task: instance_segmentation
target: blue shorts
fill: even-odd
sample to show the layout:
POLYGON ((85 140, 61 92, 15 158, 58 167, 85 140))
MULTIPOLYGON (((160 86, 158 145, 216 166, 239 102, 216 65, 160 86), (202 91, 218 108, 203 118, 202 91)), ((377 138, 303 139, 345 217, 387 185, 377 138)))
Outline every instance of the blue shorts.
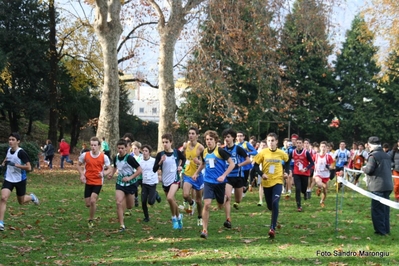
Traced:
POLYGON ((186 182, 192 185, 192 188, 197 191, 199 191, 203 189, 204 187, 204 179, 202 174, 201 172, 198 176, 196 181, 195 181, 189 176, 183 174, 183 178, 184 182, 186 182))
POLYGON ((203 198, 206 199, 216 199, 216 200, 219 204, 223 204, 225 199, 225 187, 226 183, 221 183, 217 184, 204 182, 204 189, 203 198))

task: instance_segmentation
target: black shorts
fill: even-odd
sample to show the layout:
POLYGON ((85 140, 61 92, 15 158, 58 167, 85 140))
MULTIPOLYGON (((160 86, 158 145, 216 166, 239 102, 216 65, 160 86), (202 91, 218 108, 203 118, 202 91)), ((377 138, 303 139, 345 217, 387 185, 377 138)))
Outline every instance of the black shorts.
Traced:
POLYGON ((240 188, 244 187, 245 183, 245 182, 244 178, 240 177, 227 177, 227 183, 233 187, 234 188, 240 188))
POLYGON ((137 191, 137 183, 135 183, 129 186, 122 186, 118 184, 116 184, 116 190, 119 190, 124 192, 126 196, 127 195, 132 195, 136 193, 137 191))
POLYGON ((179 185, 178 186, 179 189, 180 187, 180 182, 175 182, 171 184, 172 185, 166 186, 162 185, 162 187, 165 193, 168 193, 170 189, 171 186, 175 184, 179 185))
POLYGON ((16 188, 16 192, 17 196, 24 196, 26 193, 26 187, 27 181, 25 178, 25 180, 15 183, 10 182, 6 180, 4 180, 2 187, 2 189, 8 189, 12 192, 14 188, 16 188))
POLYGON ((102 188, 102 185, 89 185, 87 184, 85 185, 84 198, 90 198, 92 193, 94 193, 98 195, 99 195, 102 188))
POLYGON ((219 204, 223 204, 224 203, 225 195, 225 184, 227 183, 223 183, 217 184, 204 182, 203 199, 216 199, 216 200, 219 204))

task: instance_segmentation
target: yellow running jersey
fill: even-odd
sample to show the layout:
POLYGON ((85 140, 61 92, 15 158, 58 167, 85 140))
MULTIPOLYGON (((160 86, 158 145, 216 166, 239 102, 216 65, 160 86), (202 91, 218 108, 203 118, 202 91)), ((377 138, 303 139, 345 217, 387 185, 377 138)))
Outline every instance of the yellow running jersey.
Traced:
POLYGON ((262 172, 268 176, 267 180, 262 179, 262 186, 268 188, 266 187, 271 187, 277 184, 283 184, 283 174, 284 176, 283 162, 287 162, 289 158, 287 153, 279 149, 272 151, 268 148, 265 148, 258 153, 254 158, 254 162, 262 166, 262 172))
POLYGON ((194 159, 199 157, 197 154, 198 147, 202 144, 198 143, 197 143, 194 148, 193 147, 190 151, 189 146, 191 144, 188 144, 186 149, 185 150, 185 158, 186 156, 185 169, 184 174, 187 176, 192 177, 197 170, 198 168, 197 164, 194 161, 194 159))

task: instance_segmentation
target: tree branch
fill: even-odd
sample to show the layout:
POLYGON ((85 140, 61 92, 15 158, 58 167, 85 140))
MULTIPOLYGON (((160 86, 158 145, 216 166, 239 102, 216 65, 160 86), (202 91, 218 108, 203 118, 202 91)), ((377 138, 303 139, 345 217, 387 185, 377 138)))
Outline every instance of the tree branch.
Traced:
POLYGON ((124 40, 120 43, 117 49, 117 52, 119 52, 123 45, 124 44, 125 44, 127 40, 129 40, 131 35, 139 28, 144 26, 153 24, 157 24, 159 22, 146 22, 141 24, 140 24, 131 30, 124 40))
POLYGON ((148 80, 137 78, 134 78, 130 79, 123 79, 123 82, 135 82, 144 83, 150 86, 150 87, 158 89, 159 87, 158 85, 154 85, 150 82, 148 80))
POLYGON ((157 3, 156 4, 155 0, 145 0, 148 2, 152 5, 159 17, 158 26, 162 28, 165 27, 166 22, 165 17, 161 9, 157 3))

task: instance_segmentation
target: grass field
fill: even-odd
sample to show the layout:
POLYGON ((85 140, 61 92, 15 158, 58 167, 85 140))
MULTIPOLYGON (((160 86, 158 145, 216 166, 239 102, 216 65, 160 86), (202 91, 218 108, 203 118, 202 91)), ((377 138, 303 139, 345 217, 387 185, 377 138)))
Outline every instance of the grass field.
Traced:
MULTIPOLYGON (((199 237, 201 229, 196 225, 197 217, 184 215, 184 228, 180 231, 173 230, 170 220, 170 212, 164 196, 162 202, 150 208, 150 223, 144 223, 141 207, 134 209, 134 214, 125 220, 127 231, 118 234, 119 225, 116 218, 116 208, 114 198, 114 181, 106 181, 98 203, 97 218, 93 229, 87 229, 88 209, 84 206, 83 197, 84 186, 78 181, 77 171, 51 171, 34 172, 29 175, 28 192, 35 192, 41 203, 38 207, 32 204, 18 206, 14 193, 8 204, 5 220, 6 231, 0 233, 0 265, 188 265, 397 265, 399 261, 399 211, 391 208, 391 234, 388 238, 374 235, 370 215, 370 200, 350 190, 345 192, 343 203, 338 204, 339 212, 338 232, 335 231, 336 203, 336 195, 333 191, 328 194, 325 208, 320 209, 318 196, 313 194, 311 199, 303 203, 303 213, 297 213, 294 199, 280 201, 279 229, 274 240, 270 240, 267 235, 270 222, 270 213, 266 208, 257 206, 258 199, 257 192, 247 193, 239 210, 232 209, 232 229, 224 229, 223 224, 225 219, 223 211, 211 210, 208 240, 199 237), (383 253, 361 254, 346 253, 359 251, 383 253)), ((181 189, 176 197, 182 205, 181 189)))

